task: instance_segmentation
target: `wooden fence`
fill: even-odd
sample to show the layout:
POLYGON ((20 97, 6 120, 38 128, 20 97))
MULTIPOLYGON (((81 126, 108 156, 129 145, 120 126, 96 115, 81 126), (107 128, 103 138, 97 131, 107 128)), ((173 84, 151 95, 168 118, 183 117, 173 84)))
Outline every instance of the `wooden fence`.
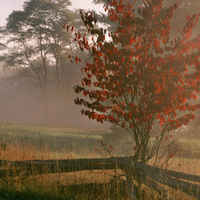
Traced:
POLYGON ((139 162, 135 164, 132 160, 133 157, 112 157, 110 158, 82 159, 60 160, 48 160, 40 161, 42 160, 20 161, 14 161, 0 160, 0 167, 1 165, 0 174, 0 178, 3 178, 7 176, 16 176, 20 175, 25 177, 30 175, 39 174, 51 173, 70 172, 86 170, 112 169, 118 168, 126 171, 127 185, 129 193, 130 199, 136 199, 136 192, 134 189, 134 185, 131 176, 131 174, 136 172, 142 183, 156 190, 161 194, 167 198, 172 199, 168 194, 168 191, 164 188, 158 185, 158 183, 164 184, 181 191, 195 198, 200 200, 200 185, 195 183, 191 183, 188 181, 200 182, 200 176, 187 174, 151 166, 143 163, 139 162))

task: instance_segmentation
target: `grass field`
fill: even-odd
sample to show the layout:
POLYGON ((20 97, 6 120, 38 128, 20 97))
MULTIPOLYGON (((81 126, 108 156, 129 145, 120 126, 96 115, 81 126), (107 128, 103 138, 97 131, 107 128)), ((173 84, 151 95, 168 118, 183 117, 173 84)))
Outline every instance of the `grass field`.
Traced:
POLYGON ((41 150, 41 148, 48 147, 51 152, 56 152, 58 153, 66 150, 75 152, 81 156, 81 153, 86 146, 89 151, 95 150, 93 144, 92 146, 92 141, 97 141, 103 137, 100 135, 110 131, 106 129, 84 129, 72 128, 58 127, 36 126, 27 125, 11 124, 0 124, 0 139, 3 140, 7 143, 13 143, 13 139, 14 141, 21 144, 25 143, 28 145, 34 145, 37 150, 41 150))
MULTIPOLYGON (((0 158, 8 160, 59 159, 89 158, 104 157, 111 156, 102 149, 97 140, 102 140, 102 135, 110 132, 106 129, 77 129, 61 127, 52 127, 34 126, 11 124, 0 124, 0 138, 2 142, 7 144, 6 150, 1 150, 0 158)), ((125 187, 121 182, 117 183, 108 183, 111 179, 111 175, 116 175, 120 172, 110 170, 87 171, 68 173, 49 174, 30 176, 24 180, 18 178, 14 178, 1 179, 0 184, 0 199, 81 199, 128 199, 128 194, 125 187)), ((200 175, 200 150, 199 141, 200 143, 199 127, 186 127, 172 133, 179 138, 177 146, 179 150, 177 155, 170 161, 169 169, 186 173, 200 175)), ((113 145, 112 156, 121 156, 122 152, 121 148, 125 150, 127 139, 123 139, 120 144, 119 141, 106 141, 108 145, 113 145)), ((144 199, 163 199, 157 193, 143 185, 144 199)), ((170 191, 169 194, 175 199, 195 199, 185 194, 165 186, 170 191)), ((151 160, 148 164, 152 164, 151 160)))

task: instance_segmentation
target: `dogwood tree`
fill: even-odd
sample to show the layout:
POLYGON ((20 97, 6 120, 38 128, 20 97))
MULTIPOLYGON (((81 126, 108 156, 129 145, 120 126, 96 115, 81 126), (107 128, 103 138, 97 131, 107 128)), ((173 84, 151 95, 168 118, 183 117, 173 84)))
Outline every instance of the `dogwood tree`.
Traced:
MULTIPOLYGON (((109 19, 119 24, 116 32, 108 34, 112 38, 112 42, 107 42, 105 39, 106 30, 95 28, 96 18, 89 12, 81 13, 82 19, 91 34, 98 38, 92 38, 93 42, 91 46, 85 37, 75 32, 76 39, 82 50, 87 49, 93 56, 93 63, 87 63, 82 69, 87 76, 82 80, 82 86, 75 86, 75 91, 89 97, 91 101, 78 98, 74 102, 79 105, 84 105, 89 109, 80 111, 91 119, 95 119, 100 122, 108 121, 119 125, 129 131, 136 143, 136 149, 141 149, 142 157, 142 162, 147 162, 151 156, 146 156, 148 142, 150 138, 152 127, 156 121, 163 127, 161 133, 157 138, 157 144, 164 137, 164 133, 177 128, 188 123, 195 116, 191 113, 177 119, 177 112, 187 110, 191 112, 199 108, 199 104, 192 105, 186 102, 186 100, 195 99, 199 84, 199 35, 191 39, 192 30, 197 24, 199 13, 186 17, 187 26, 180 30, 180 37, 170 41, 169 39, 170 29, 170 20, 178 5, 176 4, 172 7, 163 8, 161 0, 153 1, 144 2, 143 7, 138 8, 139 17, 134 16, 133 4, 127 1, 113 2, 105 6, 105 10, 107 10, 109 15, 109 19), (196 72, 192 74, 187 74, 188 66, 196 66, 196 72), (86 89, 93 84, 96 89, 86 89), (105 101, 109 102, 112 104, 104 106, 105 101), (113 5, 118 9, 112 9, 113 5), (115 113, 118 117, 113 117, 115 113)), ((74 27, 66 26, 67 29, 74 31, 74 27)), ((80 61, 76 56, 76 62, 80 61)))
MULTIPOLYGON (((87 108, 80 111, 89 118, 102 123, 106 121, 116 124, 130 133, 136 145, 134 147, 135 152, 134 161, 140 161, 146 164, 153 156, 157 157, 161 142, 169 138, 165 137, 166 133, 187 124, 194 116, 193 111, 200 108, 200 104, 194 104, 189 100, 196 100, 196 94, 198 93, 199 85, 200 65, 199 61, 200 53, 200 35, 192 37, 192 30, 197 25, 199 14, 186 15, 186 26, 179 30, 179 36, 170 40, 170 20, 178 6, 175 2, 173 6, 163 7, 163 0, 147 0, 135 11, 132 3, 126 0, 112 0, 103 7, 108 14, 108 18, 113 22, 118 24, 116 31, 107 33, 106 29, 95 27, 97 20, 93 13, 80 11, 81 17, 84 23, 92 37, 92 41, 87 41, 85 37, 77 32, 73 26, 64 26, 69 31, 74 32, 75 36, 74 40, 77 41, 82 51, 89 51, 93 57, 93 62, 85 65, 82 70, 86 75, 81 84, 74 87, 76 93, 82 93, 86 98, 77 97, 74 102, 78 105, 83 105, 87 108), (159 132, 152 132, 155 125, 159 125, 159 132), (150 146, 150 138, 155 137, 154 144, 150 146), (195 68, 194 73, 189 73, 191 67, 195 68), (108 41, 105 37, 110 36, 108 41), (185 112, 180 116, 180 112, 185 112)), ((173 151, 167 156, 173 157, 173 151)), ((79 62, 79 58, 76 57, 74 61, 79 62)))

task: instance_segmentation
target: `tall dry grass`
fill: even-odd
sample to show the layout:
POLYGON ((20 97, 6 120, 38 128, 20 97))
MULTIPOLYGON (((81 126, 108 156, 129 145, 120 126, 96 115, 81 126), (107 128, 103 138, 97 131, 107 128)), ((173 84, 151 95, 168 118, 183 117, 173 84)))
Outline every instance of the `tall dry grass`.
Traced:
MULTIPOLYGON (((128 193, 126 186, 122 180, 126 180, 124 176, 120 178, 121 170, 96 170, 92 171, 85 171, 65 173, 48 174, 38 175, 31 175, 22 179, 20 177, 8 177, 0 180, 0 197, 7 199, 13 199, 17 196, 22 199, 95 199, 103 199, 101 200, 110 199, 129 199, 128 193), (116 181, 112 181, 114 176, 116 181), (11 197, 8 195, 11 194, 11 197)), ((60 152, 51 152, 49 147, 46 145, 41 146, 39 150, 33 145, 27 144, 26 141, 19 143, 17 139, 12 139, 11 142, 6 143, 6 149, 2 149, 0 152, 0 159, 3 160, 19 161, 28 160, 37 160, 60 159, 71 159, 80 158, 80 156, 75 154, 75 149, 70 150, 68 149, 64 149, 60 152)), ((174 156, 167 167, 168 169, 185 173, 200 175, 200 161, 191 157, 190 159, 174 156)), ((143 184, 142 187, 143 200, 158 199, 165 199, 158 195, 159 194, 143 184)), ((175 199, 192 200, 193 198, 181 192, 164 185, 161 185, 169 190, 169 195, 175 199)), ((94 148, 94 152, 88 152, 86 149, 85 152, 80 152, 87 158, 94 158, 98 156, 94 148)), ((148 163, 149 164, 153 164, 153 159, 148 163)), ((160 159, 161 163, 165 160, 160 159)), ((2 144, 6 142, 2 140, 2 144)))

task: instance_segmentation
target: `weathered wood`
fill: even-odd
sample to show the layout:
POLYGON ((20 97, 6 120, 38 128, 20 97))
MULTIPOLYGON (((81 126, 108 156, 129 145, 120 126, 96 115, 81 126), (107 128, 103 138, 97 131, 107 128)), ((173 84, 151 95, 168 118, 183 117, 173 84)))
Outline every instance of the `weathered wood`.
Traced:
MULTIPOLYGON (((169 186, 176 189, 180 189, 183 192, 188 194, 189 195, 198 199, 200 199, 200 185, 186 182, 187 181, 179 180, 171 177, 173 177, 180 178, 193 181, 199 182, 200 178, 199 176, 187 174, 182 173, 173 171, 150 166, 143 163, 137 163, 136 166, 136 170, 137 174, 140 174, 141 176, 150 178, 156 181, 169 186)), ((130 167, 130 166, 134 167, 134 163, 129 160, 127 160, 121 159, 120 163, 128 167, 130 167)), ((117 162, 118 159, 114 158, 112 159, 115 160, 117 162)))
MULTIPOLYGON (((200 183, 200 176, 188 174, 183 173, 175 171, 164 169, 163 169, 156 167, 150 166, 150 165, 139 162, 137 162, 136 167, 136 169, 142 169, 149 172, 150 173, 161 174, 159 173, 166 174, 170 174, 170 176, 191 181, 198 182, 200 183)), ((134 162, 130 160, 125 157, 119 158, 115 157, 111 157, 112 160, 116 162, 118 162, 127 166, 134 166, 134 162)))
MULTIPOLYGON (((23 168, 23 170, 31 172, 29 173, 31 174, 35 174, 35 173, 39 174, 50 173, 71 172, 87 170, 94 170, 111 169, 115 169, 117 164, 113 162, 108 159, 81 159, 79 160, 58 160, 32 161, 27 161, 7 162, 7 163, 10 168, 9 169, 9 173, 11 176, 15 172, 20 173, 20 169, 19 167, 23 168)), ((4 169, 0 171, 0 177, 6 176, 8 172, 8 170, 4 169)), ((4 164, 5 166, 5 161, 4 164)))
MULTIPOLYGON (((134 157, 113 157, 109 158, 83 159, 61 160, 46 160, 42 161, 40 160, 18 161, 14 161, 0 160, 0 165, 7 167, 0 170, 0 178, 8 176, 17 176, 26 171, 26 174, 38 174, 51 173, 70 172, 88 170, 116 169, 116 167, 125 170, 135 171, 140 177, 141 182, 161 192, 166 196, 168 191, 162 187, 158 185, 158 182, 165 184, 173 188, 178 189, 185 193, 198 199, 200 199, 200 185, 187 182, 179 179, 183 179, 191 181, 200 182, 200 176, 188 174, 183 173, 160 168, 151 166, 140 162, 134 163, 133 160, 134 157)), ((134 189, 133 181, 131 180, 131 176, 126 173, 127 177, 127 186, 130 192, 130 196, 132 199, 136 199, 136 192, 134 189)))
POLYGON ((153 188, 155 190, 161 195, 165 197, 166 199, 171 200, 175 200, 168 194, 168 190, 159 185, 156 181, 152 180, 145 176, 141 176, 141 181, 146 185, 149 187, 153 188))
POLYGON ((150 173, 161 174, 159 173, 166 174, 170 174, 170 176, 175 177, 181 179, 183 179, 191 181, 198 182, 200 183, 200 176, 188 174, 183 173, 175 171, 164 169, 160 169, 162 168, 155 167, 142 163, 137 163, 136 165, 136 169, 143 169, 149 172, 150 173))
POLYGON ((129 199, 132 200, 137 200, 137 193, 134 187, 134 184, 132 178, 131 179, 130 174, 127 174, 126 178, 127 180, 127 188, 129 192, 129 199))

